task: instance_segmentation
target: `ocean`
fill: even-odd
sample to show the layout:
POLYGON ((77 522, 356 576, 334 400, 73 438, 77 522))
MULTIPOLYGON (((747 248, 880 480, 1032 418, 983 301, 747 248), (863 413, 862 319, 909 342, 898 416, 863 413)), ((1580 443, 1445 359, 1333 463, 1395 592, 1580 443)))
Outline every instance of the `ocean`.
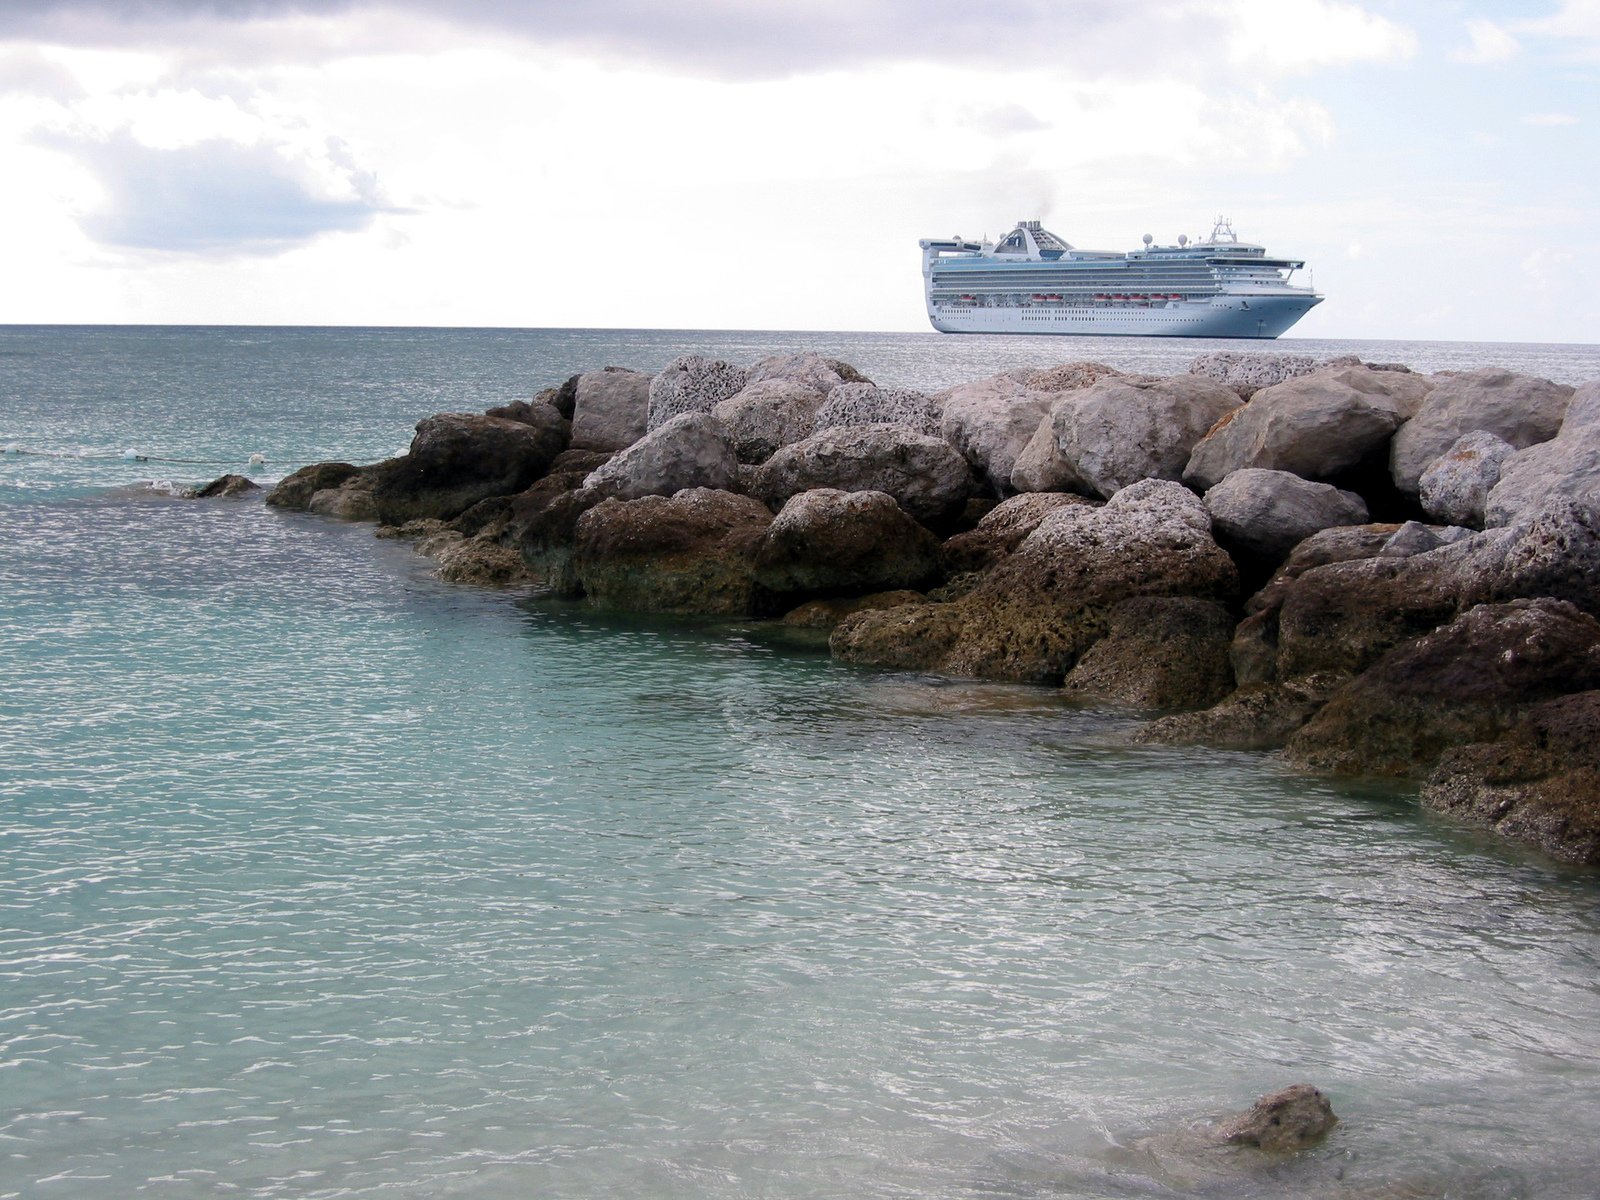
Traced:
MULTIPOLYGON (((768 353, 816 348, 883 382, 932 389, 1012 366, 1092 358, 1132 370, 1175 371, 1213 344, 1171 341, 744 332, 2 327, 0 347, 0 1197, 747 1197, 1594 1196, 1600 1159, 1600 880, 1419 811, 1409 789, 1305 779, 1266 756, 1128 745, 1137 713, 1069 704, 1054 691, 850 669, 758 625, 629 617, 534 595, 441 584, 413 551, 362 526, 173 493, 230 470, 268 482, 311 460, 371 461, 403 450, 415 421, 438 410, 483 410, 608 363, 653 370, 688 350, 747 364, 768 353), (1327 1091, 1342 1122, 1318 1150, 1267 1168, 1172 1150, 1169 1135, 1300 1079, 1327 1091)), ((1427 370, 1503 365, 1572 383, 1600 378, 1600 347, 1282 340, 1262 349, 1402 362, 1427 370)))

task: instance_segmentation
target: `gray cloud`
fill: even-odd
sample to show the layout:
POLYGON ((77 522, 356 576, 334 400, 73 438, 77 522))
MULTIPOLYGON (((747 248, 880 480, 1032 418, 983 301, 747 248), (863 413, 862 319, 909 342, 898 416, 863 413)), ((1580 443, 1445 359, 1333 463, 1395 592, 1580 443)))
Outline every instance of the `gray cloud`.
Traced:
POLYGON ((348 167, 348 152, 336 143, 330 146, 330 160, 342 167, 356 194, 351 199, 330 199, 317 195, 301 173, 273 147, 215 140, 175 149, 152 149, 123 134, 105 141, 69 141, 58 136, 41 140, 47 145, 72 153, 87 165, 108 192, 107 207, 82 221, 85 232, 102 243, 123 248, 219 257, 246 254, 276 254, 327 233, 365 229, 378 212, 396 211, 382 204, 370 177, 348 167))

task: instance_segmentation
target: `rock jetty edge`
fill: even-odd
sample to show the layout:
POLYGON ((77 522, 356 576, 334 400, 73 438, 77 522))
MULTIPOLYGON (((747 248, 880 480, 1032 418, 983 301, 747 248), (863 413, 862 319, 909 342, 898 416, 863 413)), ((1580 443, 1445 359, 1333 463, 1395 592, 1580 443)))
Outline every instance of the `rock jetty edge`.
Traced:
POLYGON ((619 609, 773 620, 829 631, 831 653, 847 663, 1055 686, 1076 697, 1148 711, 1136 741, 1271 750, 1306 772, 1412 780, 1424 806, 1576 863, 1600 866, 1600 380, 1574 387, 1495 368, 1424 375, 1401 365, 1280 354, 1205 353, 1182 374, 1154 378, 1087 361, 1010 371, 931 394, 875 383, 847 363, 808 352, 768 357, 747 367, 685 354, 654 375, 609 365, 484 413, 440 413, 421 420, 407 454, 377 464, 320 463, 289 474, 265 498, 271 506, 378 524, 380 536, 411 538, 448 579, 490 585, 529 585, 619 609))

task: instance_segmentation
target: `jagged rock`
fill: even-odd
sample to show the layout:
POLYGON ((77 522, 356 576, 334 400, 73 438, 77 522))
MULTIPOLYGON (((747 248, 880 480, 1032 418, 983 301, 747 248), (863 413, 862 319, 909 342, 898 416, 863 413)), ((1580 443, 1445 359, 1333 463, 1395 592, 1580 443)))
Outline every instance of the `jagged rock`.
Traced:
POLYGON ((748 489, 776 510, 794 494, 816 488, 835 488, 846 491, 880 491, 888 494, 911 515, 924 523, 959 513, 974 484, 964 458, 943 439, 921 434, 897 425, 879 424, 854 427, 824 429, 801 441, 783 447, 747 477, 748 489))
POLYGON ((747 375, 744 369, 699 355, 691 354, 678 357, 652 379, 649 389, 647 431, 652 432, 682 414, 695 412, 708 413, 720 402, 738 393, 746 385, 747 375))
POLYGON ((786 381, 825 395, 841 382, 847 382, 846 373, 858 379, 860 375, 847 365, 809 351, 771 356, 759 360, 748 372, 746 385, 769 381, 786 381))
POLYGON ((1108 498, 1125 487, 1145 479, 1178 480, 1196 443, 1218 422, 1242 404, 1232 390, 1212 380, 1196 376, 1181 375, 1147 381, 1124 376, 1108 377, 1052 406, 1050 416, 1056 454, 1069 465, 1072 476, 1092 493, 1108 498))
POLYGON ((647 433, 649 394, 652 378, 649 374, 609 365, 600 371, 585 373, 576 377, 571 444, 574 448, 599 451, 618 451, 635 443, 647 433))
POLYGON ((958 599, 942 604, 911 605, 849 617, 836 628, 829 644, 837 658, 856 663, 1036 682, 1059 682, 1087 648, 1107 630, 1110 610, 1120 601, 1143 595, 1184 595, 1226 600, 1236 591, 1237 576, 1232 562, 1210 537, 1209 520, 1197 497, 1176 483, 1148 480, 1123 490, 1103 507, 1067 506, 1050 513, 1014 552, 958 599))
POLYGON ((1229 387, 1243 400, 1249 400, 1258 390, 1313 372, 1319 365, 1311 356, 1290 354, 1225 351, 1214 351, 1197 356, 1189 365, 1187 372, 1214 380, 1229 387))
POLYGON ((245 476, 230 473, 225 474, 206 484, 184 491, 184 498, 198 499, 221 498, 231 498, 261 490, 260 486, 245 476))
POLYGON ((741 463, 756 464, 763 462, 784 445, 802 440, 813 432, 816 415, 825 400, 824 393, 807 384, 779 377, 751 381, 736 395, 718 403, 711 413, 729 429, 736 456, 741 463))
POLYGON ((649 495, 670 495, 687 488, 730 489, 738 479, 738 465, 727 428, 708 412, 685 412, 652 429, 645 437, 615 455, 586 478, 584 486, 602 496, 630 500, 649 495))
POLYGON ((856 594, 917 587, 933 581, 939 572, 939 544, 933 535, 904 512, 888 494, 874 491, 847 492, 834 489, 813 489, 791 497, 770 524, 754 552, 754 571, 757 582, 774 593, 824 595, 845 593, 856 594))
POLYGON ((380 515, 373 490, 373 479, 369 474, 359 473, 350 477, 337 487, 322 489, 312 494, 306 505, 306 510, 319 515, 350 521, 378 520, 380 515))
POLYGON ((1220 700, 1233 686, 1228 650, 1234 622, 1227 609, 1216 601, 1182 597, 1138 597, 1118 604, 1110 610, 1108 632, 1085 652, 1063 681, 1066 693, 1148 708, 1171 709, 1206 708, 1220 700))
POLYGON ((723 491, 695 487, 670 496, 650 495, 627 501, 608 499, 583 514, 577 523, 572 565, 586 595, 603 605, 635 611, 746 617, 755 614, 756 586, 750 567, 751 554, 773 517, 757 500, 723 491))
POLYGON ((1517 451, 1505 460, 1485 504, 1485 523, 1493 527, 1511 523, 1550 496, 1564 496, 1589 507, 1600 507, 1600 382, 1587 383, 1576 391, 1555 439, 1517 451))
POLYGON ((502 544, 492 538, 463 536, 459 531, 446 529, 433 533, 419 540, 416 546, 418 552, 437 561, 439 578, 452 582, 461 582, 482 586, 503 587, 526 583, 532 578, 522 557, 515 547, 502 544))
POLYGON ((1585 691, 1536 705, 1519 724, 1494 741, 1476 743, 1447 750, 1420 793, 1422 805, 1538 848, 1554 856, 1586 865, 1600 865, 1600 691, 1585 691))
POLYGON ((1500 478, 1503 465, 1515 452, 1515 448, 1494 434, 1478 429, 1463 435, 1422 473, 1419 481, 1420 501, 1425 513, 1456 526, 1483 527, 1487 497, 1500 478))
POLYGON ((536 396, 535 401, 543 400, 551 405, 568 421, 574 418, 577 386, 580 376, 574 374, 556 388, 547 389, 536 396))
POLYGON ((832 630, 844 618, 857 612, 896 607, 903 604, 922 602, 925 597, 919 592, 902 589, 857 597, 813 599, 796 607, 783 617, 783 624, 793 628, 832 630))
POLYGON ((302 511, 306 510, 313 495, 320 491, 338 487, 363 469, 352 464, 341 462, 322 462, 300 468, 278 482, 265 497, 265 503, 274 507, 302 511))
POLYGON ((1020 374, 1020 382, 1030 390, 1049 393, 1057 393, 1081 390, 1108 376, 1121 376, 1123 372, 1100 362, 1083 360, 1064 363, 1051 367, 1020 374))
POLYGON ((1418 408, 1429 384, 1419 376, 1373 370, 1362 365, 1322 369, 1260 390, 1247 404, 1228 415, 1196 445, 1184 473, 1184 480, 1204 492, 1234 471, 1250 467, 1288 471, 1312 480, 1331 480, 1381 458, 1395 431, 1418 408))
POLYGON ((512 420, 475 414, 441 413, 419 422, 408 453, 366 469, 378 518, 386 524, 401 524, 414 517, 452 518, 484 498, 520 492, 538 478, 567 444, 568 424, 550 405, 536 405, 525 420, 512 420))
POLYGON ((1218 1131, 1219 1139, 1228 1145, 1251 1146, 1271 1154, 1283 1155, 1295 1153, 1317 1144, 1332 1130, 1338 1120, 1324 1094, 1311 1085, 1300 1083, 1260 1097, 1249 1110, 1223 1122, 1218 1131))
POLYGON ((908 388, 884 387, 868 383, 844 383, 833 388, 815 417, 814 430, 820 432, 830 429, 879 425, 894 425, 925 435, 939 434, 940 413, 934 401, 922 393, 908 388))
POLYGON ((934 404, 941 410, 940 433, 965 456, 975 475, 997 496, 1012 490, 1012 476, 1017 456, 1039 428, 1053 398, 1051 393, 1033 390, 1010 375, 998 375, 945 390, 934 397, 934 404))
POLYGON ((1054 424, 1057 409, 1076 404, 1079 394, 1066 394, 1057 398, 1030 438, 1018 452, 1013 467, 1010 486, 1019 493, 1061 493, 1087 490, 1067 459, 1057 449, 1054 424))
POLYGON ((578 519, 605 498, 601 493, 583 489, 582 484, 587 472, 572 470, 552 473, 512 499, 503 541, 517 549, 533 579, 545 585, 558 595, 575 596, 582 594, 582 586, 571 563, 578 519))
POLYGON ((1407 495, 1418 495, 1422 473, 1464 434, 1478 429, 1492 433, 1519 450, 1556 436, 1574 389, 1568 386, 1496 368, 1484 368, 1441 377, 1418 411, 1393 438, 1390 465, 1394 484, 1407 495))
POLYGON ((1473 607, 1443 627, 1388 652, 1375 664, 1340 689, 1288 743, 1284 754, 1295 765, 1332 773, 1402 776, 1424 776, 1450 747, 1494 739, 1515 724, 1532 704, 1565 694, 1600 687, 1600 621, 1567 602, 1542 597, 1473 607))
POLYGON ((1280 683, 1272 682, 1243 685, 1207 710, 1165 716, 1138 729, 1132 739, 1139 744, 1202 745, 1214 748, 1253 751, 1281 749, 1297 730, 1312 718, 1337 688, 1347 681, 1347 676, 1327 674, 1308 676, 1280 683))
POLYGON ((1212 519, 1214 535, 1223 546, 1270 562, 1282 561, 1301 541, 1322 530, 1339 526, 1364 525, 1370 518, 1364 501, 1356 494, 1282 471, 1247 468, 1233 472, 1205 493, 1204 504, 1212 519))
POLYGON ((1002 502, 979 520, 975 528, 947 539, 941 548, 940 557, 945 572, 952 575, 985 570, 1013 551, 1049 513, 1060 507, 1075 505, 1094 506, 1095 502, 1084 497, 1062 493, 1046 492, 1018 494, 1002 502))

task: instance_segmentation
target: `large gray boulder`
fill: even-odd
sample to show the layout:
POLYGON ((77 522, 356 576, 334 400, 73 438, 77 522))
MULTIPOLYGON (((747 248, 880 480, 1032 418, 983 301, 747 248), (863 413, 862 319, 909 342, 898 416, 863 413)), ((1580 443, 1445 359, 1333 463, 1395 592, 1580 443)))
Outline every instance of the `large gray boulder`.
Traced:
POLYGON ((924 586, 939 573, 939 544, 932 534, 907 515, 887 493, 815 489, 792 496, 773 520, 753 554, 756 581, 773 592, 789 596, 857 595, 924 586))
POLYGON ((766 357, 754 364, 748 371, 746 385, 779 380, 796 384, 824 395, 840 383, 849 381, 845 375, 857 376, 853 369, 810 351, 766 357))
POLYGON ((1365 524, 1370 517, 1364 500, 1354 493, 1302 478, 1289 472, 1249 468, 1233 472, 1205 493, 1203 501, 1219 543, 1255 557, 1275 562, 1283 560, 1301 542, 1319 531, 1335 527, 1365 524))
POLYGON ((639 440, 647 431, 649 396, 652 376, 620 367, 607 367, 600 371, 583 373, 575 379, 571 445, 575 448, 602 451, 621 450, 639 440))
POLYGON ((1552 440, 1522 449, 1506 458, 1484 504, 1484 523, 1493 527, 1512 523, 1550 496, 1562 496, 1584 505, 1600 507, 1600 381, 1582 385, 1575 393, 1559 432, 1552 440))
POLYGON ((686 412, 666 422, 589 474, 584 482, 585 489, 603 497, 631 500, 648 495, 670 495, 687 488, 730 490, 738 479, 738 465, 727 428, 707 412, 686 412))
POLYGON ((840 384, 830 391, 815 420, 814 430, 885 424, 896 425, 921 434, 934 435, 939 434, 940 418, 938 407, 930 397, 912 389, 897 387, 883 387, 865 382, 840 384))
POLYGON ((1078 477, 1071 463, 1058 449, 1055 432, 1056 411, 1077 403, 1081 393, 1069 393, 1057 397, 1028 440, 1018 452, 1015 458, 1010 482, 1013 489, 1020 493, 1041 493, 1084 492, 1088 490, 1078 477))
POLYGON ((1488 495, 1498 482, 1505 463, 1516 452, 1514 447, 1493 433, 1476 429, 1460 437, 1424 471, 1419 480, 1419 497, 1422 508, 1430 517, 1455 525, 1479 528, 1483 526, 1488 495))
POLYGON ((1318 364, 1311 356, 1264 352, 1213 351, 1200 355, 1191 361, 1187 372, 1214 380, 1232 388, 1243 400, 1248 400, 1259 390, 1313 372, 1318 364))
POLYGON ((750 382, 735 395, 718 403, 711 413, 728 428, 739 461, 752 464, 763 462, 782 446, 801 440, 813 433, 816 414, 825 401, 824 393, 806 383, 775 377, 750 382))
POLYGON ((675 417, 690 412, 709 412, 720 402, 738 393, 746 384, 747 374, 744 369, 719 360, 711 360, 701 355, 691 354, 678 357, 652 379, 649 390, 647 430, 653 431, 675 417))
POLYGON ((888 423, 854 427, 826 428, 801 441, 783 447, 748 475, 748 489, 775 510, 797 493, 817 488, 884 492, 920 522, 941 519, 958 512, 972 491, 973 479, 963 456, 942 439, 888 423))
POLYGON ((1017 457, 1037 431, 1054 397, 1052 393, 1034 390, 1013 374, 1003 374, 950 388, 933 397, 941 412, 940 433, 965 456, 977 477, 996 495, 1012 491, 1012 476, 1017 457))
POLYGON ((1399 372, 1379 371, 1361 365, 1327 368, 1260 390, 1246 405, 1234 411, 1195 446, 1183 476, 1187 482, 1204 492, 1234 471, 1248 467, 1289 471, 1308 479, 1328 480, 1365 465, 1385 451, 1394 433, 1417 409, 1429 385, 1422 377, 1399 372))
POLYGON ((1404 494, 1418 495, 1422 473, 1464 434, 1478 429, 1492 433, 1519 450, 1548 440, 1557 434, 1574 389, 1566 385, 1497 368, 1484 368, 1441 377, 1417 412, 1394 437, 1390 463, 1394 483, 1404 494))
POLYGON ((973 529, 950 537, 941 548, 941 560, 947 573, 952 574, 985 570, 1012 552, 1055 509, 1071 505, 1095 506, 1096 502, 1082 496, 1057 492, 1022 493, 1006 499, 982 517, 973 529))
POLYGON ((1161 378, 1107 377, 1052 407, 1050 417, 1056 452, 1086 489, 1107 499, 1129 485, 1147 479, 1178 480, 1196 444, 1217 423, 1242 405, 1230 387, 1194 374, 1161 378))

